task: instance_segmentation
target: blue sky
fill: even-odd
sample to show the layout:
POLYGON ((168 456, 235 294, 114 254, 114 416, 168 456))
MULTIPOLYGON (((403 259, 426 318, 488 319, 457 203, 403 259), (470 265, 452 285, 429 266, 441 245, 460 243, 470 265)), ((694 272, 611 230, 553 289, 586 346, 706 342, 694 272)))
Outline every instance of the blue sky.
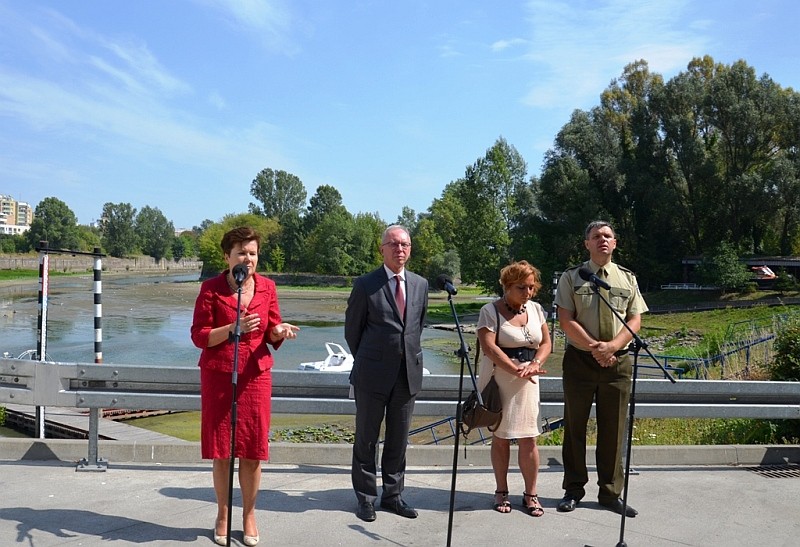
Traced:
POLYGON ((51 195, 67 203, 83 225, 97 220, 106 202, 157 207, 180 229, 248 210, 250 182, 264 168, 287 171, 301 177, 309 197, 324 183, 338 188, 349 211, 375 213, 392 222, 406 205, 420 213, 502 136, 522 154, 531 175, 539 175, 544 154, 574 109, 597 106, 600 94, 627 64, 641 58, 667 79, 684 69, 692 58, 707 54, 726 65, 741 59, 785 87, 800 89, 799 5, 796 0, 583 0, 579 1, 379 0, 0 0, 0 192, 34 205, 51 195))

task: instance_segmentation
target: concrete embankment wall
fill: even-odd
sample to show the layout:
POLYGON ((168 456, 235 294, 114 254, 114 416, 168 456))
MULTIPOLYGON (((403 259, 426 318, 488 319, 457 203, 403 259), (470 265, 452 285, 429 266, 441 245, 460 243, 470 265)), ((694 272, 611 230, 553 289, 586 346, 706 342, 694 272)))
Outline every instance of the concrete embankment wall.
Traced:
MULTIPOLYGON (((102 257, 102 271, 116 272, 135 271, 156 271, 160 272, 173 271, 195 271, 199 273, 202 268, 202 261, 194 259, 182 259, 178 260, 164 259, 157 261, 151 257, 147 256, 128 258, 107 257, 102 257)), ((90 256, 76 256, 54 253, 49 255, 49 271, 70 272, 88 272, 94 269, 94 258, 90 256)), ((0 270, 39 270, 39 257, 31 255, 6 255, 0 255, 0 270)))
MULTIPOLYGON (((800 445, 715 445, 711 446, 637 446, 633 448, 631 463, 635 466, 668 465, 719 465, 728 466, 785 464, 789 462, 800 463, 800 445)), ((182 441, 170 443, 107 441, 100 441, 97 456, 114 463, 130 462, 143 463, 201 463, 199 444, 182 441)), ((6 438, 0 440, 0 461, 45 460, 76 461, 88 457, 87 440, 6 438)), ((274 464, 319 465, 349 465, 352 458, 352 444, 277 443, 270 444, 270 462, 274 464)), ((409 445, 407 456, 409 466, 450 466, 453 462, 453 445, 409 445)), ((489 446, 472 445, 465 448, 461 445, 457 454, 460 467, 479 466, 491 466, 489 446)), ((543 466, 561 465, 561 446, 540 446, 540 458, 543 466)), ((595 460, 594 447, 589 446, 586 460, 593 465, 595 460)), ((515 468, 517 448, 512 447, 511 465, 515 468)))

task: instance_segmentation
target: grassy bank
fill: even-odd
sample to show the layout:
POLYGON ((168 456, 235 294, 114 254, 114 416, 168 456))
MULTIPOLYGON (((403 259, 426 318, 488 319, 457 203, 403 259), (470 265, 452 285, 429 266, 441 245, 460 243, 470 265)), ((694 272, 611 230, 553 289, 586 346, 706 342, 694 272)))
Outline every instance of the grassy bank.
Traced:
MULTIPOLYGON (((635 420, 633 445, 703 445, 726 444, 798 444, 800 441, 791 421, 740 419, 664 419, 640 418, 635 420)), ((353 416, 343 416, 287 415, 277 414, 272 417, 271 440, 285 442, 353 443, 353 416)), ((200 420, 199 412, 183 412, 169 415, 129 420, 128 424, 194 442, 199 442, 200 420)), ((563 430, 557 429, 542 435, 539 439, 540 445, 561 445, 563 430)), ((452 444, 450 427, 446 424, 435 428, 436 439, 446 439, 439 444, 452 444)), ((433 444, 433 433, 425 431, 409 438, 411 444, 433 444)), ((414 418, 412 429, 424 427, 439 420, 433 418, 414 418)), ((594 420, 590 420, 588 436, 589 444, 596 444, 596 431, 594 420)), ((475 440, 479 437, 474 432, 469 440, 475 440)))

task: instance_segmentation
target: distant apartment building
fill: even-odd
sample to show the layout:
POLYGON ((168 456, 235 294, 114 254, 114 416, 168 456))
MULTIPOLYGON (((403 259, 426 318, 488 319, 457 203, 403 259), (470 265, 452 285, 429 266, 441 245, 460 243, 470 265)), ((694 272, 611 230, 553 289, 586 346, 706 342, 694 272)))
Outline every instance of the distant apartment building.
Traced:
POLYGON ((33 208, 27 203, 18 201, 10 196, 0 194, 0 234, 9 235, 18 235, 28 231, 33 219, 33 208))

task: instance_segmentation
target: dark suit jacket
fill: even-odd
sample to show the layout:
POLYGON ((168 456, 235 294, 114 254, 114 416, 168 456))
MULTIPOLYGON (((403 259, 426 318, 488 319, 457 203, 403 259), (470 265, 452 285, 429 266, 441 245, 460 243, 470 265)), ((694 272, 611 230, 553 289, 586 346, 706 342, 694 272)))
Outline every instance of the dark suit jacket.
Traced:
POLYGON ((422 383, 423 359, 420 340, 428 305, 428 281, 422 277, 406 270, 406 313, 405 322, 399 315, 385 268, 382 264, 379 268, 356 279, 348 303, 345 319, 345 338, 354 357, 354 365, 350 375, 350 382, 354 387, 386 394, 391 392, 404 358, 406 365, 410 393, 414 395, 420 391, 422 383))

